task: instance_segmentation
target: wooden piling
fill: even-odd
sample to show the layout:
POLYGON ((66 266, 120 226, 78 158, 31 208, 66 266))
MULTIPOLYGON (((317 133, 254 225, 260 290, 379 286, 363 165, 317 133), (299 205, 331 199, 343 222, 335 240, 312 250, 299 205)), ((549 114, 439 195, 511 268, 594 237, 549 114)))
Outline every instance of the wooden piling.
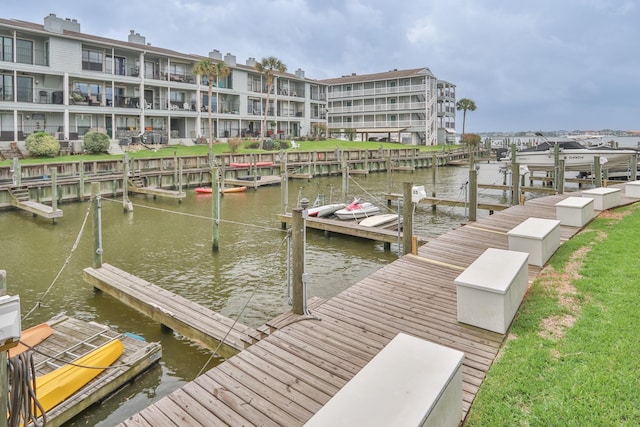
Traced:
POLYGON ((595 181, 595 187, 602 187, 602 176, 601 165, 600 156, 594 156, 595 181))
POLYGON ((292 310, 294 314, 300 315, 304 314, 303 287, 304 259, 304 236, 305 228, 302 208, 294 208, 292 211, 292 225, 291 227, 292 233, 291 237, 292 241, 292 260, 291 264, 292 272, 292 310))
POLYGON ((93 256, 93 268, 100 268, 102 265, 102 256, 103 250, 102 246, 101 223, 101 211, 100 188, 100 182, 93 182, 91 185, 91 200, 94 205, 93 218, 94 251, 93 256))
POLYGON ((413 226, 413 209, 412 194, 413 182, 403 182, 403 220, 402 229, 403 227, 402 236, 402 254, 405 255, 411 252, 412 248, 413 226))
MULTIPOLYGON (((2 351, 0 354, 0 395, 3 397, 0 400, 0 414, 7 414, 8 409, 7 404, 8 389, 7 366, 7 351, 2 351)), ((6 270, 0 270, 0 296, 6 295, 6 270)), ((0 416, 0 427, 7 427, 7 416, 0 416)))
POLYGON ((216 253, 219 249, 219 224, 220 210, 219 206, 220 200, 220 192, 218 170, 217 166, 211 168, 212 203, 212 251, 216 253))
POLYGON ((477 217, 477 202, 478 198, 477 171, 473 162, 471 165, 469 172, 469 221, 476 221, 477 217))

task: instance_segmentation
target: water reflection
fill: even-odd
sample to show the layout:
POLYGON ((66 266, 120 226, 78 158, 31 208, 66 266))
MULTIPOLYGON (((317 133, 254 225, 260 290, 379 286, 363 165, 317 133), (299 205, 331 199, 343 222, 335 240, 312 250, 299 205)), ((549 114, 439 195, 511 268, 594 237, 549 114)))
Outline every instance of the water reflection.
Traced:
MULTIPOLYGON (((275 217, 281 210, 281 188, 276 186, 243 193, 227 194, 221 200, 220 252, 212 253, 211 196, 195 195, 190 189, 184 202, 133 195, 134 212, 123 214, 122 201, 106 198, 102 204, 104 261, 211 309, 255 327, 287 310, 286 253, 285 233, 275 217)), ((7 270, 9 294, 20 294, 23 314, 40 302, 39 307, 22 323, 25 327, 42 322, 63 311, 71 316, 108 325, 124 332, 129 331, 163 344, 163 356, 160 365, 115 395, 99 408, 93 409, 74 421, 72 425, 113 425, 193 378, 208 361, 210 368, 220 361, 211 361, 209 352, 179 335, 163 331, 158 324, 106 295, 95 291, 82 280, 82 269, 92 265, 92 239, 91 218, 81 233, 90 203, 62 204, 64 215, 57 224, 14 210, 0 212, 3 243, 0 247, 1 268, 7 270), (54 284, 54 279, 69 257, 69 263, 54 284), (77 250, 72 249, 79 235, 77 250)), ((308 297, 330 298, 397 258, 398 244, 391 244, 391 251, 384 251, 383 244, 342 236, 326 236, 321 231, 307 232, 306 268, 309 274, 308 297)), ((434 190, 438 196, 463 200, 463 187, 468 178, 468 168, 438 168, 437 185, 432 186, 430 169, 392 174, 378 173, 352 178, 349 187, 349 197, 356 196, 391 211, 397 207, 386 208, 384 194, 389 191, 401 194, 404 180, 425 186, 429 196, 434 190)), ((418 206, 413 231, 420 236, 432 237, 458 226, 465 221, 463 208, 439 207, 434 213, 429 206, 418 206)), ((319 193, 338 199, 341 191, 340 176, 289 182, 289 207, 295 207, 299 194, 313 201, 319 193)), ((481 165, 479 183, 501 183, 502 179, 495 164, 481 165)), ((495 191, 479 198, 505 204, 507 195, 495 191)))

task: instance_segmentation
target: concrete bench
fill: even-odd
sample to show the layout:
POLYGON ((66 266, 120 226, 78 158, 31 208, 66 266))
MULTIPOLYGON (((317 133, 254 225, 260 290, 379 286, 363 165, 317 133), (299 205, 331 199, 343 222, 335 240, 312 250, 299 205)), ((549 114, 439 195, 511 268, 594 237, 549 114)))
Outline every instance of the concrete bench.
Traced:
POLYGON ((457 318, 460 322, 504 334, 507 330, 526 292, 528 284, 528 267, 527 262, 529 255, 524 252, 509 251, 501 249, 489 248, 481 255, 454 280, 457 288, 457 318))
POLYGON ((304 425, 309 427, 370 426, 459 426, 462 416, 462 364, 464 353, 425 340, 400 333, 366 365, 304 425))
POLYGON ((618 188, 614 188, 601 187, 582 191, 582 196, 594 199, 594 209, 599 211, 610 209, 619 205, 620 203, 620 198, 621 190, 618 188))
POLYGON ((569 197, 555 204, 556 208, 556 217, 560 222, 563 225, 578 227, 583 227, 593 219, 594 215, 594 204, 593 199, 586 197, 569 197))
POLYGON ((640 181, 633 181, 625 184, 625 195, 628 197, 636 198, 640 198, 640 181))
POLYGON ((560 221, 547 219, 535 218, 529 218, 514 228, 507 232, 508 237, 509 249, 513 251, 525 252, 529 254, 529 264, 539 266, 543 266, 560 245, 560 221))

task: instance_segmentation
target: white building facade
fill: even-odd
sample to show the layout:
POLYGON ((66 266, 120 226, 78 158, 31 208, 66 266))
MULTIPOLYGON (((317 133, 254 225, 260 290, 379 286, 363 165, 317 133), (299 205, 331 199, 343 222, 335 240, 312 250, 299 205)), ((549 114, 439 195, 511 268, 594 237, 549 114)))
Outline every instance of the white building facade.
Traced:
MULTIPOLYGON (((167 143, 172 140, 193 139, 208 135, 208 81, 193 73, 194 65, 207 57, 181 53, 148 45, 144 37, 132 30, 126 42, 80 33, 80 22, 51 15, 44 18, 44 25, 0 18, 0 141, 21 141, 32 132, 47 131, 63 139, 80 139, 89 130, 104 129, 113 139, 135 142, 135 138, 145 137, 148 143, 167 143)), ((315 127, 326 125, 326 85, 306 78, 300 68, 294 73, 277 73, 267 107, 266 80, 255 68, 256 60, 250 57, 245 64, 237 64, 235 56, 214 50, 208 55, 213 62, 224 61, 231 71, 229 76, 214 87, 212 99, 213 133, 216 138, 260 136, 265 108, 267 112, 267 128, 264 134, 283 139, 309 135, 315 127)))
MULTIPOLYGON (((414 145, 433 145, 446 142, 446 132, 442 131, 443 138, 439 142, 438 129, 446 125, 455 127, 455 111, 452 122, 450 118, 439 120, 438 108, 439 104, 438 80, 428 68, 420 68, 363 75, 354 74, 337 78, 320 81, 327 85, 328 123, 329 132, 335 135, 355 134, 357 139, 389 140, 414 145)), ((448 95, 455 95, 455 91, 447 91, 448 95)))

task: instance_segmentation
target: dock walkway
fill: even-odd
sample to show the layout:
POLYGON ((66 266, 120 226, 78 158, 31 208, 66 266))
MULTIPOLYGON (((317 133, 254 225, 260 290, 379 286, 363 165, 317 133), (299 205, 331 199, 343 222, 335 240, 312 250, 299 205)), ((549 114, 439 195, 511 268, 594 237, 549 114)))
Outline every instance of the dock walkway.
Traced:
POLYGON ((47 322, 54 331, 52 335, 36 346, 37 352, 32 353, 37 376, 47 374, 65 362, 70 362, 92 351, 97 347, 118 338, 124 345, 124 352, 112 367, 103 372, 79 391, 47 413, 47 426, 60 426, 92 405, 98 402, 128 383, 139 374, 149 368, 161 358, 162 349, 160 343, 154 342, 148 342, 133 338, 100 324, 93 322, 87 322, 63 315, 59 315, 47 322), (50 355, 57 355, 56 359, 51 359, 50 355))
MULTIPOLYGON (((171 419, 182 425, 225 425, 299 426, 304 424, 371 360, 388 343, 399 333, 405 333, 464 352, 462 419, 466 416, 479 389, 505 338, 504 334, 492 332, 458 322, 455 278, 488 248, 508 248, 508 231, 530 217, 555 218, 555 203, 570 195, 557 195, 527 201, 523 206, 515 206, 459 228, 430 241, 418 249, 417 255, 406 255, 379 270, 327 301, 318 301, 311 309, 312 317, 292 316, 272 327, 268 336, 120 424, 127 427, 163 425, 171 419)), ((579 227, 561 226, 561 240, 567 240, 580 231, 579 227)), ((541 269, 529 266, 529 277, 532 281, 541 269)), ((621 197, 621 205, 628 204, 639 200, 621 197)))
POLYGON ((146 315, 163 325, 201 344, 212 350, 218 349, 218 353, 225 357, 229 357, 244 349, 261 337, 259 332, 205 307, 199 305, 171 292, 108 264, 104 264, 99 268, 84 268, 83 275, 85 281, 102 291, 146 315))

